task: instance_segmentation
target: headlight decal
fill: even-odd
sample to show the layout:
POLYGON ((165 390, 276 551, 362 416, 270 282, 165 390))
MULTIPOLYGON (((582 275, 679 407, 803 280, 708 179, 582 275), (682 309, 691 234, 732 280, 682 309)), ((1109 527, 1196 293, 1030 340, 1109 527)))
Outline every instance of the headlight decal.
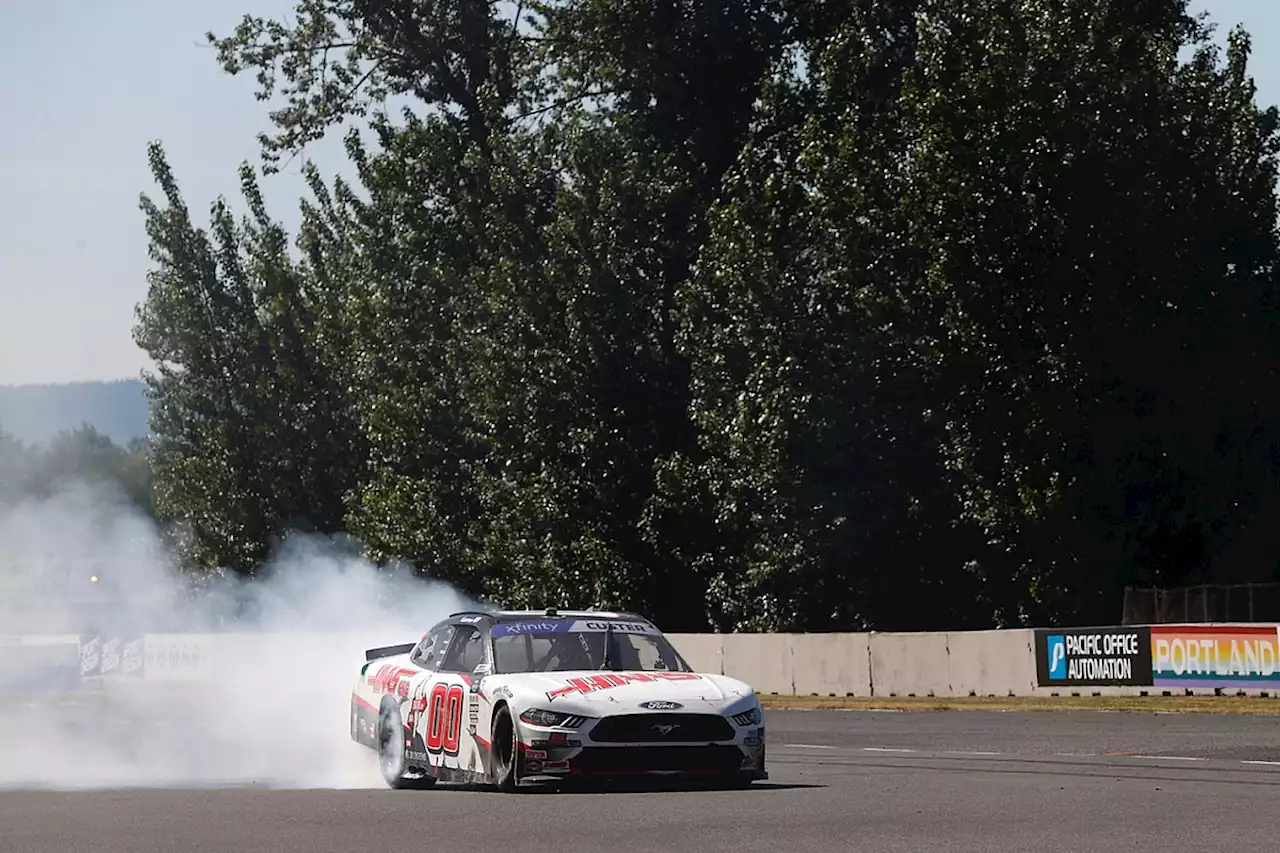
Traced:
POLYGON ((528 724, 543 727, 579 727, 586 721, 584 717, 535 708, 526 710, 519 715, 521 720, 528 724))

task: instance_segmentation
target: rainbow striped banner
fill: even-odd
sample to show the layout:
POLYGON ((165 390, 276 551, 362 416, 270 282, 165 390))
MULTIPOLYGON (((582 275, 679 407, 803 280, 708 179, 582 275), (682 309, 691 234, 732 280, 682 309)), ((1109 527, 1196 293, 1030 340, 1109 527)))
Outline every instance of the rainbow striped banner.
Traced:
POLYGON ((1271 625, 1154 625, 1150 627, 1151 639, 1153 686, 1207 688, 1211 687, 1257 689, 1274 685, 1280 688, 1280 626, 1271 625))

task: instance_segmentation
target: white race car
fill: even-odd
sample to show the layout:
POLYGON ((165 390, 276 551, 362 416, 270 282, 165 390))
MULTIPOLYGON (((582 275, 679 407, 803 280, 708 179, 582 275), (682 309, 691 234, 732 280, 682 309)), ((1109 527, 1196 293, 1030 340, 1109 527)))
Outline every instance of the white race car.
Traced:
POLYGON ((351 699, 351 738, 377 752, 383 778, 392 788, 422 788, 441 782, 492 784, 509 791, 522 784, 579 782, 604 777, 651 775, 696 776, 720 786, 739 787, 766 778, 764 713, 750 685, 724 675, 694 672, 652 622, 630 613, 546 611, 457 612, 430 629, 419 642, 369 650, 351 699))

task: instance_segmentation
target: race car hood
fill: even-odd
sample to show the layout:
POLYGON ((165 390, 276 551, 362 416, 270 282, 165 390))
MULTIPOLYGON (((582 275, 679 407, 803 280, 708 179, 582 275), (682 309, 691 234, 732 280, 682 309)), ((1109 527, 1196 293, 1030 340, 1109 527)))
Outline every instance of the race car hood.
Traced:
POLYGON ((677 702, 686 710, 718 712, 753 695, 751 687, 743 682, 719 674, 670 672, 628 672, 568 671, 551 673, 532 673, 510 676, 512 686, 519 685, 519 690, 533 706, 596 717, 633 711, 644 701, 677 702))

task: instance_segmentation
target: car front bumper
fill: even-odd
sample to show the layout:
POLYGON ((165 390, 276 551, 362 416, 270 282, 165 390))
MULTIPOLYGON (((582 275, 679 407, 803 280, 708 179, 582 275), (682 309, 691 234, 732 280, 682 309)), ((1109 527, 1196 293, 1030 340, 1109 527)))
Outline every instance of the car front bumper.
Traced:
POLYGON ((762 727, 732 742, 665 744, 596 744, 577 734, 531 730, 521 732, 521 744, 517 776, 532 782, 584 777, 697 776, 731 777, 764 780, 769 778, 765 764, 766 747, 762 727))

